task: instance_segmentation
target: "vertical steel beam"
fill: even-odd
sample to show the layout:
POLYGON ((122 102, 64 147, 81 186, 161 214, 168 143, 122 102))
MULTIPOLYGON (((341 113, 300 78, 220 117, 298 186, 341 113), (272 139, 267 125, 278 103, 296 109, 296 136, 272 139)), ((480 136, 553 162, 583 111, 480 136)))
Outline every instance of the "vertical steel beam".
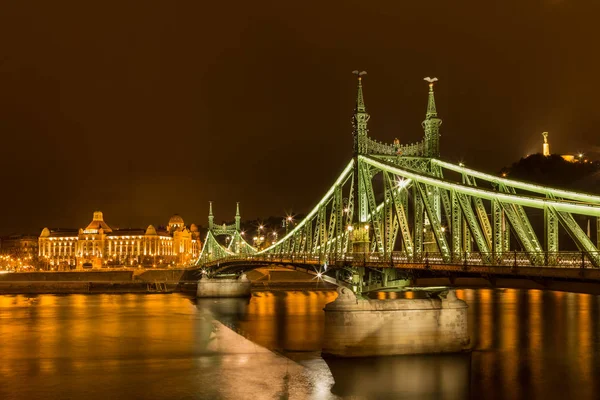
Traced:
POLYGON ((313 233, 312 248, 311 253, 314 254, 317 252, 319 245, 320 234, 321 220, 320 222, 321 216, 321 210, 319 209, 316 214, 315 219, 315 225, 313 233))
MULTIPOLYGON (((409 201, 408 199, 409 195, 408 188, 406 187, 399 191, 400 204, 402 204, 403 209, 405 213, 404 217, 408 227, 409 225, 408 221, 409 205, 409 201)), ((402 241, 403 247, 402 249, 411 255, 413 254, 414 248, 412 245, 413 243, 412 239, 410 235, 410 229, 408 229, 407 232, 410 243, 410 253, 405 246, 406 242, 402 241)), ((400 226, 402 230, 402 223, 400 220, 401 225, 400 226)))
POLYGON ((460 205, 456 194, 453 190, 451 193, 451 219, 452 219, 450 227, 452 236, 452 249, 454 261, 457 261, 460 257, 461 252, 463 251, 462 242, 462 236, 463 220, 460 205))
POLYGON ((327 230, 326 211, 326 207, 324 204, 319 210, 319 231, 320 235, 319 240, 319 254, 323 256, 326 250, 327 236, 327 230))
POLYGON ((313 220, 307 221, 306 225, 306 233, 305 231, 306 237, 306 241, 305 252, 309 254, 313 254, 313 223, 314 217, 313 220))
POLYGON ((344 237, 343 252, 345 253, 351 251, 350 246, 350 236, 349 227, 352 226, 355 207, 354 195, 355 193, 354 189, 355 181, 353 177, 354 171, 349 181, 351 182, 349 196, 348 200, 346 217, 344 229, 344 237))
POLYGON ((306 229, 307 231, 307 225, 304 225, 304 226, 301 230, 302 239, 299 251, 299 253, 304 253, 306 252, 307 240, 306 229))
POLYGON ((373 231, 375 239, 376 249, 379 253, 383 253, 383 246, 381 229, 383 225, 380 220, 380 215, 377 211, 377 207, 371 178, 371 173, 368 164, 364 163, 361 170, 363 186, 368 203, 370 212, 373 231))
POLYGON ((335 249, 336 257, 340 256, 342 252, 343 234, 344 236, 343 222, 344 208, 342 196, 342 186, 337 187, 334 194, 337 205, 336 212, 336 219, 335 236, 336 240, 335 245, 335 249))
POLYGON ((506 212, 502 209, 502 218, 503 240, 503 250, 506 252, 510 251, 510 227, 507 221, 506 212))
POLYGON ((358 174, 357 172, 358 186, 357 198, 356 200, 358 203, 358 222, 362 223, 366 223, 368 218, 368 211, 367 186, 371 185, 369 173, 367 171, 366 178, 364 172, 365 167, 368 171, 368 165, 362 165, 365 164, 359 161, 358 164, 358 174))
POLYGON ((599 251, 600 249, 600 217, 596 217, 596 236, 597 244, 596 246, 599 251))
POLYGON ((559 248, 559 244, 558 242, 559 238, 558 233, 558 219, 556 213, 552 209, 548 207, 544 207, 544 230, 545 248, 547 252, 557 252, 559 248))
POLYGON ((504 246, 503 245, 503 216, 502 209, 497 199, 493 199, 491 202, 492 222, 492 238, 493 236, 492 245, 492 251, 495 257, 499 258, 502 255, 504 246))
POLYGON ((415 256, 421 256, 423 249, 424 227, 424 216, 423 203, 420 192, 413 182, 413 200, 414 222, 414 252, 415 256))
POLYGON ((299 254, 301 250, 303 239, 303 234, 302 230, 299 229, 295 234, 294 237, 294 254, 299 254))
POLYGON ((383 211, 383 231, 384 255, 385 260, 387 255, 390 251, 390 244, 389 240, 390 234, 389 234, 392 228, 393 215, 392 212, 392 201, 391 190, 388 184, 387 172, 383 171, 383 188, 384 192, 383 211))
POLYGON ((334 241, 335 237, 336 220, 338 212, 337 211, 339 207, 337 200, 338 198, 337 193, 339 189, 336 185, 334 190, 334 194, 332 199, 330 203, 331 207, 329 221, 329 225, 327 233, 327 242, 325 247, 325 251, 328 255, 335 251, 333 239, 334 241))

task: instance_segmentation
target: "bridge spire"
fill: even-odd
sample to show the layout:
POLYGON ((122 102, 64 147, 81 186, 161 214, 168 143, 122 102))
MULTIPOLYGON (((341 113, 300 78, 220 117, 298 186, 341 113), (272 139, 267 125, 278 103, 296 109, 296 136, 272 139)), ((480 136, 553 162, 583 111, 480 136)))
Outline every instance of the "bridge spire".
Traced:
POLYGON ((241 219, 239 207, 240 202, 237 202, 236 205, 235 225, 236 231, 239 232, 240 232, 241 228, 241 219))
POLYGON ((358 79, 357 97, 356 102, 356 112, 360 112, 364 113, 366 112, 366 108, 364 100, 362 85, 362 76, 366 74, 366 70, 359 73, 356 71, 353 72, 358 74, 358 79))
POLYGON ((439 127, 443 121, 437 117, 437 111, 436 106, 433 85, 438 79, 434 77, 434 78, 427 77, 423 79, 429 83, 429 89, 428 102, 425 121, 421 122, 425 132, 425 156, 429 157, 438 158, 440 154, 439 145, 439 127))
POLYGON ((363 76, 367 74, 366 71, 360 71, 356 70, 352 72, 357 76, 358 81, 357 86, 357 96, 353 119, 354 152, 353 191, 353 198, 356 205, 356 210, 353 214, 353 224, 356 230, 352 232, 351 240, 353 249, 364 249, 368 244, 369 237, 367 225, 368 203, 366 196, 366 190, 362 176, 362 171, 359 165, 359 155, 368 154, 368 131, 367 124, 371 116, 366 112, 366 108, 363 95, 362 82, 363 76))
POLYGON ((366 139, 368 134, 367 123, 370 117, 366 110, 363 94, 362 83, 362 77, 367 74, 366 71, 362 71, 354 70, 353 74, 357 75, 358 81, 356 104, 353 119, 354 150, 354 154, 366 154, 367 150, 367 143, 366 139))
POLYGON ((209 214, 208 218, 209 224, 209 230, 212 230, 213 228, 214 219, 212 207, 212 201, 209 201, 209 214))

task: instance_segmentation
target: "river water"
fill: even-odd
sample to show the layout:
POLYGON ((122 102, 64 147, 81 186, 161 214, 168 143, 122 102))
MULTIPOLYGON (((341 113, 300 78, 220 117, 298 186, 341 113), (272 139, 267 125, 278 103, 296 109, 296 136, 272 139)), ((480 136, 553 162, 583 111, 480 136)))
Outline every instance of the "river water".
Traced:
MULTIPOLYGON (((355 399, 596 399, 600 398, 600 296, 530 290, 481 290, 458 290, 456 295, 469 303, 469 328, 474 350, 471 354, 413 356, 347 360, 323 360, 319 353, 323 332, 323 305, 336 298, 336 293, 328 291, 264 291, 255 293, 251 299, 197 300, 178 294, 160 295, 0 295, 0 399, 330 399, 350 398, 355 399)), ((381 293, 380 297, 399 296, 381 293)))

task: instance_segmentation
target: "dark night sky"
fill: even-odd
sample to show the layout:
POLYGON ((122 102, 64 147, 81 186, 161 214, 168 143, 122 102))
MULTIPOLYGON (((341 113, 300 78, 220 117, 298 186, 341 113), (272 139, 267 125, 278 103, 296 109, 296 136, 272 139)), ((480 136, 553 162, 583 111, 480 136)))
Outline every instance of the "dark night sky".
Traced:
POLYGON ((120 227, 165 224, 171 214, 180 213, 187 222, 205 223, 209 199, 215 201, 216 220, 232 219, 236 199, 242 202, 242 218, 283 214, 284 210, 307 212, 334 180, 351 156, 351 117, 355 93, 354 69, 366 69, 365 97, 371 117, 370 135, 380 140, 409 142, 421 139, 427 88, 423 76, 437 76, 440 80, 436 93, 442 124, 442 157, 494 172, 530 152, 539 151, 542 131, 548 131, 553 152, 591 151, 600 147, 598 102, 600 61, 598 46, 599 0, 313 1, 102 1, 21 0, 0 2, 0 118, 2 199, 0 213, 0 234, 38 232, 43 227, 85 227, 96 208, 104 211, 106 222, 120 227))

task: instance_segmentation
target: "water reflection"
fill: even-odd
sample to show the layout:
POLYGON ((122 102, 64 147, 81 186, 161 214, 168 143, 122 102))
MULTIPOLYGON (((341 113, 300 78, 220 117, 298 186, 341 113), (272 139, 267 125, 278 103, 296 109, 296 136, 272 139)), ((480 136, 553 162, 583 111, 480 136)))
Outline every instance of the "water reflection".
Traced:
MULTIPOLYGON (((275 375, 291 384, 304 379, 309 380, 312 398, 329 399, 339 397, 353 396, 357 398, 432 398, 463 399, 468 398, 470 355, 442 355, 353 359, 326 359, 324 363, 320 358, 321 342, 323 330, 323 307, 338 295, 334 292, 296 291, 284 292, 280 291, 272 292, 267 291, 257 293, 250 299, 199 299, 196 304, 200 313, 210 312, 213 317, 257 344, 277 351, 306 368, 301 375, 293 376, 275 375)), ((237 341, 229 337, 225 341, 231 346, 237 341)))
POLYGON ((345 360, 341 359, 326 359, 335 383, 332 388, 332 393, 339 396, 358 396, 363 398, 394 399, 402 398, 421 399, 441 398, 446 399, 464 399, 469 398, 470 354, 458 354, 456 355, 399 356, 345 360))
MULTIPOLYGON (((473 345, 473 354, 396 357, 347 360, 323 360, 320 356, 323 327, 323 306, 336 297, 335 292, 311 291, 281 291, 259 292, 249 299, 190 299, 180 295, 136 295, 0 296, 0 399, 51 398, 85 398, 89 400, 111 398, 196 398, 200 399, 277 398, 337 399, 342 398, 488 398, 492 399, 561 398, 597 399, 600 388, 600 296, 531 290, 469 290, 457 290, 457 295, 468 303, 469 330, 473 345)), ((377 293, 376 298, 404 297, 403 293, 377 293)))
POLYGON ((598 321, 600 317, 600 297, 584 294, 512 289, 501 290, 482 289, 457 291, 457 295, 467 300, 470 306, 469 311, 470 334, 475 344, 472 356, 472 393, 486 393, 488 398, 568 398, 573 397, 589 399, 598 398, 599 383, 594 378, 600 370, 600 336, 598 330, 598 321), (489 391, 490 386, 496 389, 493 393, 489 391))
POLYGON ((240 327, 248 337, 262 346, 282 352, 297 352, 316 351, 320 353, 323 333, 323 309, 326 304, 334 300, 337 295, 335 291, 267 291, 257 293, 253 295, 248 306, 248 313, 245 319, 240 322, 240 327))

